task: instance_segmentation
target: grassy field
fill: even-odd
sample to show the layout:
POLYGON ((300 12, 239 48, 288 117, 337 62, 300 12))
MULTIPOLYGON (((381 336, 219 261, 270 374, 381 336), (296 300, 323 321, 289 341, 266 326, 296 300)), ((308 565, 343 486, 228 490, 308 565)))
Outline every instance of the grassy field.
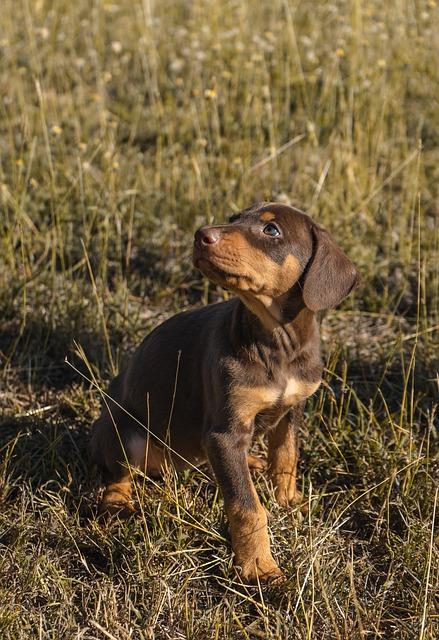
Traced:
POLYGON ((438 434, 437 430, 439 291, 439 9, 434 1, 415 0, 314 2, 310 0, 119 0, 1 0, 0 23, 0 638, 10 639, 46 638, 179 639, 431 639, 439 637, 438 578, 438 434), (177 310, 221 299, 227 294, 204 281, 191 265, 191 234, 200 225, 262 199, 292 202, 329 228, 362 272, 362 285, 342 308, 327 314, 322 325, 326 365, 325 384, 307 406, 307 426, 301 437, 300 478, 312 509, 306 517, 277 507, 264 475, 256 476, 257 489, 269 511, 274 552, 289 578, 285 585, 263 589, 240 586, 233 571, 221 498, 214 484, 200 472, 139 483, 139 515, 126 523, 98 525, 94 519, 99 488, 89 473, 86 451, 90 425, 99 410, 100 392, 83 378, 92 374, 104 387, 122 361, 148 331, 177 310))

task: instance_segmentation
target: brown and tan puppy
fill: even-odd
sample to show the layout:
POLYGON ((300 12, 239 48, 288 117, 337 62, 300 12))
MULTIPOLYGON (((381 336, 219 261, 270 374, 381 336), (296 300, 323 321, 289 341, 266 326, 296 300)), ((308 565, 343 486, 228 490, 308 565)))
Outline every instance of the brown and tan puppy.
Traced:
POLYGON ((130 464, 156 476, 170 459, 177 469, 209 462, 221 488, 230 528, 233 551, 243 579, 249 581, 266 581, 283 575, 271 554, 266 513, 257 497, 248 466, 258 466, 258 461, 248 455, 255 431, 264 431, 268 438, 268 472, 275 488, 276 500, 283 506, 300 504, 302 497, 296 488, 298 452, 297 434, 302 418, 304 401, 320 386, 322 370, 316 312, 339 304, 349 293, 358 280, 357 271, 329 234, 302 212, 285 205, 263 203, 232 216, 228 224, 202 227, 195 235, 194 265, 211 280, 238 295, 230 300, 176 315, 157 327, 140 345, 123 371, 112 381, 101 415, 94 425, 91 444, 93 459, 101 469, 106 486, 101 505, 102 511, 127 515, 132 511, 130 464))

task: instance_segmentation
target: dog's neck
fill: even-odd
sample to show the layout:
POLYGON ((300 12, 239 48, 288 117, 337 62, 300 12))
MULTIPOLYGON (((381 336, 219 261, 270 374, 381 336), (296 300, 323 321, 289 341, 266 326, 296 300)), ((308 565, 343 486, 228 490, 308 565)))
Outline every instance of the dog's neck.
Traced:
POLYGON ((287 301, 277 301, 271 304, 266 304, 258 299, 255 303, 255 298, 249 300, 240 295, 237 302, 235 318, 232 328, 247 345, 259 344, 284 353, 287 358, 294 359, 307 344, 318 337, 318 331, 315 314, 306 307, 301 296, 291 298, 287 301))

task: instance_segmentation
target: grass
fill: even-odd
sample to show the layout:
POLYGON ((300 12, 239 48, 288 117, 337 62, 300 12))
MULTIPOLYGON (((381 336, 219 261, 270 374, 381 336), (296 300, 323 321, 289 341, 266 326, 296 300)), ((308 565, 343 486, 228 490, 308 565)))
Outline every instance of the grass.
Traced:
POLYGON ((438 452, 437 413, 439 297, 439 92, 437 78, 439 19, 436 1, 352 2, 196 0, 123 0, 113 2, 3 0, 0 21, 0 516, 0 638, 197 638, 433 639, 439 634, 437 520, 438 452), (199 225, 264 198, 299 205, 332 231, 363 273, 362 287, 341 309, 327 314, 322 327, 327 368, 325 386, 308 404, 300 471, 311 508, 306 518, 276 507, 264 476, 256 476, 258 491, 269 510, 274 551, 290 580, 283 588, 244 588, 233 573, 226 526, 217 489, 200 471, 139 483, 139 518, 101 527, 94 521, 97 487, 90 479, 86 451, 89 427, 99 409, 99 392, 64 360, 106 385, 124 357, 154 325, 177 310, 223 298, 224 293, 201 279, 191 266, 191 235, 199 225))

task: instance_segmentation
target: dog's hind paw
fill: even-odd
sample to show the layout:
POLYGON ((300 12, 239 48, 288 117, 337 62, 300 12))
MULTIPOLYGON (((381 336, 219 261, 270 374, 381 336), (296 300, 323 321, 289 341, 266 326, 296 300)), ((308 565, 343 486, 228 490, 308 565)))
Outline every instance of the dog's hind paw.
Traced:
POLYGON ((134 506, 130 498, 129 498, 123 493, 116 490, 107 490, 104 494, 99 506, 98 515, 103 518, 110 517, 117 517, 121 519, 127 519, 132 516, 135 511, 134 506))
POLYGON ((257 456, 250 454, 248 454, 247 459, 248 466, 250 470, 254 470, 261 471, 265 470, 267 466, 267 464, 265 460, 257 456))
POLYGON ((309 508, 308 502, 305 500, 303 495, 299 490, 291 491, 287 491, 284 487, 280 488, 279 487, 275 489, 275 494, 276 502, 282 507, 298 507, 303 515, 308 512, 309 508))

